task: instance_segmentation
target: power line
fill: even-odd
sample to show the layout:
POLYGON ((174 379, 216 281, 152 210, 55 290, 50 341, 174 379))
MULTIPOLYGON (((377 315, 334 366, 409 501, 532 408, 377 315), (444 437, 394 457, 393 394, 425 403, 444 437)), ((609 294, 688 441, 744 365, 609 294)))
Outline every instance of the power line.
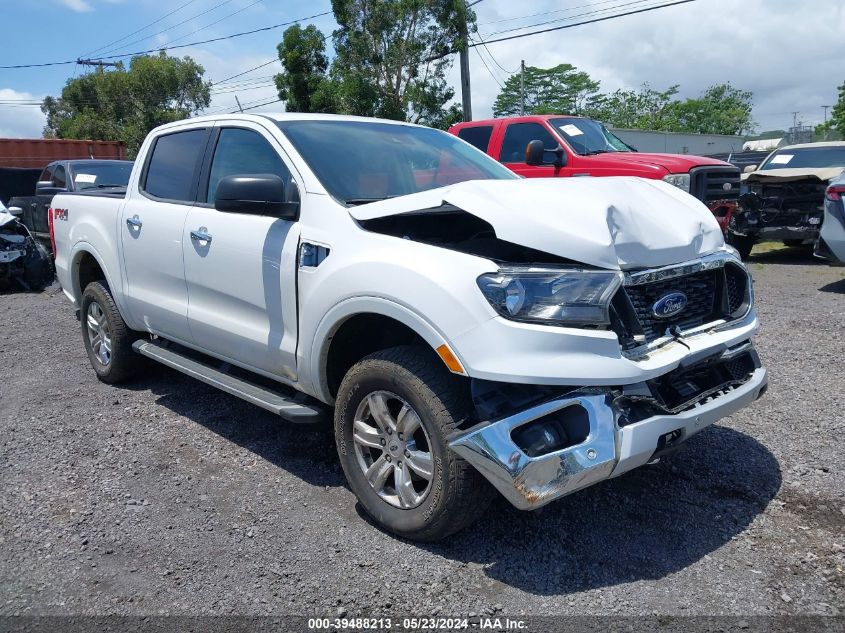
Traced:
POLYGON ((222 84, 227 82, 231 80, 254 71, 255 70, 265 67, 275 62, 280 61, 277 57, 270 60, 257 66, 226 78, 222 80, 217 82, 212 82, 216 85, 222 84))
MULTIPOLYGON (((613 19, 642 13, 678 5, 694 2, 695 0, 677 0, 677 1, 661 5, 648 7, 617 14, 596 18, 575 23, 558 26, 540 30, 493 39, 488 39, 485 43, 490 44, 556 31, 572 28, 588 24, 596 23, 613 19)), ((471 46, 477 46, 474 44, 468 44, 471 46)))
POLYGON ((480 52, 478 48, 474 48, 474 50, 484 66, 488 73, 498 85, 499 85, 500 89, 505 89, 503 85, 499 80, 493 73, 484 59, 480 52))
POLYGON ((263 0, 255 0, 254 2, 222 17, 215 21, 186 34, 173 39, 169 43, 171 44, 184 39, 213 26, 246 10, 260 3, 263 0))
POLYGON ((475 35, 479 42, 484 48, 487 52, 488 55, 495 65, 499 67, 501 70, 509 75, 515 74, 518 71, 510 71, 504 68, 495 58, 490 51, 485 42, 477 32, 475 35))
POLYGON ((504 18, 487 22, 477 25, 479 26, 485 26, 495 24, 520 20, 535 17, 560 13, 568 12, 579 9, 616 2, 619 0, 601 0, 603 1, 592 3, 588 3, 578 6, 555 10, 542 12, 507 18, 504 18))
POLYGON ((141 32, 154 25, 160 22, 184 8, 197 1, 198 0, 188 0, 188 1, 157 19, 141 28, 134 31, 125 36, 84 54, 88 55, 108 48, 123 41, 136 34, 141 32))
POLYGON ((122 49, 163 34, 206 14, 210 13, 223 6, 233 1, 234 0, 223 0, 208 9, 177 23, 150 35, 145 36, 114 48, 108 49, 106 53, 114 52, 115 50, 122 49))
MULTIPOLYGON (((271 30, 328 15, 333 14, 330 10, 294 20, 277 24, 200 41, 174 46, 163 46, 147 50, 128 53, 105 55, 100 57, 104 59, 125 58, 130 57, 163 51, 179 49, 241 37, 271 30)), ((8 65, 0 66, 0 69, 15 69, 40 67, 75 64, 77 60, 70 60, 66 61, 48 62, 43 63, 8 65)))
POLYGON ((570 21, 577 18, 604 13, 635 5, 641 5, 644 3, 653 1, 655 0, 632 0, 634 1, 617 4, 603 9, 598 9, 581 13, 562 18, 516 27, 496 31, 486 34, 485 37, 489 37, 493 35, 518 31, 554 23, 570 21))

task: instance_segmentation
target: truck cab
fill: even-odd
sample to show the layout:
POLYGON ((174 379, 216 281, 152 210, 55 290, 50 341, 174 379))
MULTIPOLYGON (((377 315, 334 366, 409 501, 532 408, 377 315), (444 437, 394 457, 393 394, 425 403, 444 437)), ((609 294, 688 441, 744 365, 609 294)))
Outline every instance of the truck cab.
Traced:
POLYGON ((740 190, 740 171, 726 162, 701 156, 639 152, 617 137, 600 122, 582 116, 554 115, 535 115, 467 122, 454 125, 448 131, 494 158, 514 172, 526 178, 589 176, 634 176, 665 181, 689 193, 704 203, 713 213, 724 232, 735 209, 740 190), (525 150, 532 141, 541 141, 545 152, 539 161, 531 160, 525 150))

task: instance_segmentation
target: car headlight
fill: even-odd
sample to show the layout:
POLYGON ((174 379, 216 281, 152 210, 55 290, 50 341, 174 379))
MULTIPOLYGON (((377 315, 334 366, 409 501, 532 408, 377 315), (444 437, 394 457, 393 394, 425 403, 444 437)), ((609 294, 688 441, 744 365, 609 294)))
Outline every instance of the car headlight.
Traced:
POLYGON ((622 283, 623 273, 608 271, 514 268, 509 268, 481 275, 477 280, 478 286, 492 307, 502 316, 513 320, 558 325, 606 325, 610 323, 609 306, 613 296, 622 283))
POLYGON ((690 192, 690 175, 688 174, 671 174, 663 177, 663 181, 673 185, 686 192, 690 192))

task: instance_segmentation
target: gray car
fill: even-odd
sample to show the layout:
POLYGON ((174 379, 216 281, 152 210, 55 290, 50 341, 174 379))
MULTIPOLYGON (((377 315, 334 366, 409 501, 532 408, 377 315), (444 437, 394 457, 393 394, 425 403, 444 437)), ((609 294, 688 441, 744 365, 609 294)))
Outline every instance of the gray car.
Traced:
POLYGON ((819 237, 815 246, 815 254, 834 263, 845 264, 845 173, 832 181, 825 191, 824 215, 819 237))

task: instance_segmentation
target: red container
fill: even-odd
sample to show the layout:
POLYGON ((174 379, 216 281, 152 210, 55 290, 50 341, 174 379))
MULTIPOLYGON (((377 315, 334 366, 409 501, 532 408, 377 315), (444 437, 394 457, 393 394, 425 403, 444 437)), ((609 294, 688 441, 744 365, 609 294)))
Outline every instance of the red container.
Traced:
POLYGON ((66 139, 0 139, 0 167, 42 168, 52 161, 67 159, 126 159, 126 150, 124 142, 119 141, 72 140, 66 139))

